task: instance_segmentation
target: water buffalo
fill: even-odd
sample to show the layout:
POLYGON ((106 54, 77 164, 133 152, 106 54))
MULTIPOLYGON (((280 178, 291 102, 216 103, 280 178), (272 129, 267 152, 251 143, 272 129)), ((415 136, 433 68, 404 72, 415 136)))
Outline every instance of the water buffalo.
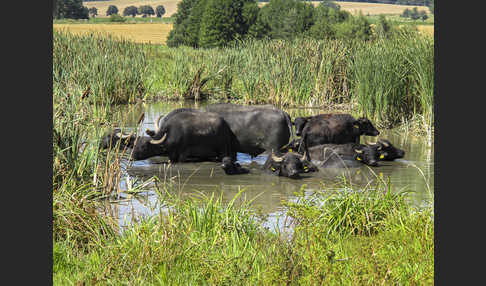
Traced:
POLYGON ((380 153, 380 160, 387 161, 392 161, 399 158, 403 158, 405 154, 405 151, 401 149, 397 148, 391 144, 391 142, 385 139, 380 139, 375 143, 368 143, 368 145, 376 147, 378 152, 380 153))
POLYGON ((123 133, 120 128, 116 128, 116 129, 106 132, 103 136, 100 143, 100 148, 103 149, 110 149, 116 147, 114 146, 118 146, 120 150, 123 150, 128 148, 132 148, 136 139, 137 135, 136 137, 133 133, 127 134, 123 133), (120 143, 117 145, 118 141, 120 143))
MULTIPOLYGON (((352 116, 348 114, 320 114, 312 117, 308 119, 304 118, 303 120, 297 118, 296 133, 301 134, 301 145, 306 144, 307 147, 310 147, 322 144, 333 144, 356 143, 360 143, 360 135, 376 136, 380 134, 378 130, 373 126, 369 119, 363 117, 356 119, 352 116)), ((296 124, 294 120, 294 125, 296 124)))
POLYGON ((150 136, 155 136, 155 133, 161 128, 164 123, 174 115, 179 113, 186 112, 205 112, 203 111, 198 109, 190 108, 179 108, 173 110, 165 115, 160 115, 154 123, 155 131, 151 130, 146 130, 146 133, 150 136))
POLYGON ((307 154, 302 155, 298 153, 294 152, 289 152, 282 155, 277 155, 273 152, 268 156, 266 161, 263 166, 264 171, 268 173, 274 174, 278 176, 283 176, 291 178, 299 178, 301 173, 316 172, 318 171, 318 168, 311 162, 307 159, 307 154))
POLYGON ((311 161, 320 167, 358 167, 364 164, 371 166, 377 166, 380 156, 386 156, 386 151, 380 154, 377 148, 363 144, 351 143, 347 143, 345 144, 325 144, 309 147, 308 150, 311 161))
POLYGON ((245 174, 250 172, 248 169, 241 167, 241 165, 233 160, 229 157, 225 157, 222 159, 222 163, 221 168, 224 170, 225 174, 230 175, 241 174, 245 174))
POLYGON ((167 154, 171 163, 181 162, 185 162, 190 158, 198 158, 202 160, 214 160, 215 157, 220 162, 224 156, 228 156, 236 161, 236 148, 237 142, 235 137, 225 120, 216 113, 186 110, 178 112, 174 112, 155 132, 145 132, 150 136, 151 140, 145 140, 139 144, 135 144, 132 154, 133 159, 138 160, 143 160, 156 155, 167 154))
POLYGON ((285 112, 270 105, 260 106, 248 106, 225 103, 219 103, 206 106, 206 111, 214 112, 222 116, 228 124, 238 140, 237 152, 246 153, 254 157, 266 151, 276 150, 288 143, 292 133, 292 128, 290 116, 285 112))

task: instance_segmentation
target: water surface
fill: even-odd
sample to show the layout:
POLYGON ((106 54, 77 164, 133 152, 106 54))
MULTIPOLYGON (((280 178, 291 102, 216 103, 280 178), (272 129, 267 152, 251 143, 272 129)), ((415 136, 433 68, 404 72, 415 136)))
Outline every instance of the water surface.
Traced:
MULTIPOLYGON (((167 157, 156 157, 145 160, 129 162, 124 172, 120 188, 125 189, 151 178, 157 178, 143 188, 147 190, 134 197, 130 195, 122 193, 116 202, 106 202, 108 212, 119 220, 120 225, 125 225, 138 216, 149 216, 159 213, 162 207, 158 205, 155 184, 169 182, 174 186, 173 191, 184 194, 222 195, 223 202, 229 202, 242 188, 247 199, 254 199, 253 206, 270 217, 269 224, 277 224, 276 217, 283 212, 282 201, 292 200, 294 193, 302 188, 309 191, 316 190, 336 190, 336 184, 345 180, 358 188, 364 187, 377 181, 390 179, 393 192, 411 191, 411 203, 421 205, 429 201, 434 189, 434 174, 433 141, 431 144, 424 138, 398 132, 394 130, 381 130, 378 137, 361 136, 361 143, 375 142, 379 138, 386 138, 395 146, 406 151, 405 157, 391 162, 380 162, 382 166, 371 168, 365 165, 359 168, 347 169, 322 169, 318 172, 303 175, 301 179, 291 179, 263 173, 261 169, 267 154, 262 154, 254 158, 239 152, 236 158, 240 164, 250 170, 249 174, 229 176, 225 175, 218 162, 186 163, 167 165, 167 157)), ((135 129, 140 113, 145 112, 144 121, 139 125, 138 134, 144 135, 147 129, 154 129, 154 123, 160 114, 165 114, 176 108, 187 107, 200 108, 205 105, 192 102, 163 102, 119 107, 117 115, 120 121, 120 126, 129 129, 135 129)), ((320 109, 283 108, 292 118, 330 112, 320 109)))

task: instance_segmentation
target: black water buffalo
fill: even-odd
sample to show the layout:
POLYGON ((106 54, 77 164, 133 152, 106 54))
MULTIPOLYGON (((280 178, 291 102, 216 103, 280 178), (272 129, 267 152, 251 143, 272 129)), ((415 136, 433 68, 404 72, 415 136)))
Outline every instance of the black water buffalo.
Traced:
POLYGON ((288 143, 292 133, 292 128, 290 116, 285 112, 270 105, 260 106, 248 106, 226 103, 210 104, 204 108, 208 111, 217 113, 224 118, 237 138, 238 143, 237 152, 246 153, 254 157, 266 151, 276 150, 288 143))
POLYGON ((114 130, 106 132, 103 136, 100 143, 100 148, 103 149, 110 149, 116 147, 114 146, 118 146, 120 150, 126 149, 128 148, 132 148, 137 137, 137 136, 132 133, 128 134, 123 133, 120 128, 119 128, 114 129, 114 130), (117 145, 118 141, 120 143, 117 145))
POLYGON ((244 174, 251 172, 248 169, 241 167, 241 165, 233 160, 229 157, 224 157, 222 160, 221 168, 224 170, 225 174, 229 175, 244 174))
POLYGON ((156 132, 145 132, 150 136, 151 140, 145 140, 139 144, 135 144, 132 154, 133 159, 138 160, 143 160, 156 155, 167 154, 171 163, 181 162, 185 162, 190 158, 196 158, 213 161, 215 157, 219 162, 224 157, 228 156, 236 161, 236 148, 237 142, 235 137, 225 120, 216 113, 186 110, 178 112, 174 112, 170 118, 167 118, 156 132))
POLYGON ((392 161, 399 158, 403 158, 405 154, 405 151, 401 149, 397 148, 391 144, 391 142, 385 139, 380 139, 375 143, 368 143, 368 145, 376 147, 378 152, 380 153, 380 160, 387 161, 392 161))
POLYGON ((311 162, 307 159, 307 155, 302 155, 298 153, 294 152, 289 152, 284 154, 276 155, 273 151, 267 158, 267 159, 263 166, 264 171, 278 176, 282 176, 292 178, 299 178, 301 173, 317 172, 318 168, 311 162))
MULTIPOLYGON (((322 144, 333 144, 356 143, 360 143, 360 135, 376 136, 380 134, 378 130, 373 126, 369 119, 363 117, 356 119, 352 116, 348 114, 320 114, 312 117, 308 119, 304 118, 303 120, 296 118, 297 123, 296 132, 301 135, 301 145, 306 144, 307 147, 310 147, 322 144)), ((294 120, 294 125, 296 124, 294 120)))
POLYGON ((171 111, 165 115, 160 115, 154 123, 155 131, 147 129, 146 132, 149 136, 155 136, 155 135, 165 122, 173 116, 173 115, 184 112, 205 112, 202 110, 191 108, 179 108, 171 111))
POLYGON ((364 164, 377 167, 380 155, 386 155, 386 151, 380 154, 376 147, 363 144, 351 143, 347 143, 345 144, 325 144, 309 147, 308 152, 310 158, 313 163, 320 167, 358 167, 364 164))

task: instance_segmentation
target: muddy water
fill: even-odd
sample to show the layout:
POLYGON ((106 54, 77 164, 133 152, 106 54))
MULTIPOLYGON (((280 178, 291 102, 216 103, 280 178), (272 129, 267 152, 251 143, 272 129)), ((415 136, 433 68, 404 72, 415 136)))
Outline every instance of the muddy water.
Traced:
MULTIPOLYGON (((345 180, 358 187, 364 187, 378 180, 390 178, 393 191, 410 191, 413 204, 420 205, 429 202, 434 189, 433 175, 433 142, 429 143, 424 138, 401 134, 394 130, 380 130, 380 138, 386 138, 394 145, 406 152, 405 158, 389 162, 380 162, 382 166, 372 168, 364 166, 347 170, 341 169, 322 169, 318 172, 303 175, 301 179, 292 179, 274 176, 262 172, 261 168, 266 159, 266 153, 253 158, 239 152, 237 158, 239 163, 250 170, 250 174, 227 176, 216 162, 186 163, 171 165, 167 164, 168 157, 155 157, 145 160, 128 163, 124 172, 120 189, 126 189, 152 178, 151 182, 144 186, 143 192, 134 197, 127 194, 121 194, 117 201, 106 202, 108 211, 119 220, 120 225, 125 225, 139 216, 149 216, 159 212, 161 208, 157 202, 156 184, 169 181, 174 187, 172 191, 184 194, 222 195, 223 201, 228 202, 243 188, 247 199, 254 199, 253 206, 269 216, 271 224, 276 222, 275 217, 282 212, 282 200, 292 200, 294 193, 303 187, 307 190, 319 189, 332 190, 336 188, 336 184, 345 180)), ((154 128, 154 123, 160 114, 165 114, 176 108, 187 107, 202 108, 204 104, 165 102, 121 107, 117 115, 121 126, 133 130, 141 113, 145 111, 145 117, 138 129, 138 134, 145 134, 145 130, 154 128)), ((285 109, 292 117, 312 115, 331 111, 316 109, 285 109)), ((377 137, 362 136, 361 143, 376 142, 377 137)))

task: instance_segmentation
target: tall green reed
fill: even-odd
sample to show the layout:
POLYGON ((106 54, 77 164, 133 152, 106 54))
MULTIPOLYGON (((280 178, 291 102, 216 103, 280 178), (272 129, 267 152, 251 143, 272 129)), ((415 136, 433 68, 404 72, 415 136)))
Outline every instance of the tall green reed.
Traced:
POLYGON ((74 35, 67 32, 54 30, 53 35, 53 88, 71 92, 77 88, 85 89, 90 86, 93 95, 89 100, 94 102, 107 104, 132 102, 143 96, 147 87, 145 83, 148 65, 143 46, 126 40, 114 38, 113 36, 93 33, 86 35, 74 35))
POLYGON ((400 124, 409 122, 412 118, 421 118, 420 128, 431 130, 432 125, 433 87, 433 40, 413 33, 397 32, 387 38, 377 38, 371 41, 349 40, 319 40, 306 38, 289 40, 247 40, 225 48, 207 49, 152 47, 153 85, 152 93, 156 93, 163 88, 166 98, 180 98, 198 71, 203 69, 203 75, 207 80, 204 88, 209 97, 218 100, 230 98, 235 101, 247 104, 270 103, 286 106, 320 106, 331 107, 336 104, 348 104, 356 107, 357 111, 374 119, 380 127, 394 127, 400 124))

